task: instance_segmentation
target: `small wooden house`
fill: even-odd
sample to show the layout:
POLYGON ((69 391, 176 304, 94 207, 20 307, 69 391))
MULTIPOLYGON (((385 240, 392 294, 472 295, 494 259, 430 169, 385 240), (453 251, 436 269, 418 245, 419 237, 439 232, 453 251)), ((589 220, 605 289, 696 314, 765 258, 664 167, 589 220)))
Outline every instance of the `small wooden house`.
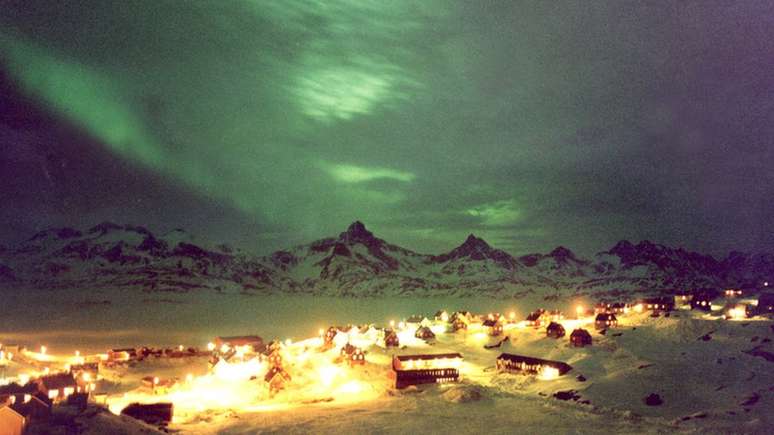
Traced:
POLYGON ((640 302, 642 309, 655 312, 663 312, 670 311, 674 310, 675 303, 673 297, 653 297, 644 299, 640 302))
POLYGON ((51 404, 47 402, 42 398, 34 395, 27 395, 24 400, 16 402, 10 405, 15 411, 24 417, 27 423, 38 421, 44 421, 51 416, 51 404))
POLYGON ((413 315, 406 319, 405 323, 411 325, 420 325, 428 321, 424 316, 418 315, 413 315))
POLYGON ((440 310, 435 313, 434 318, 436 322, 441 322, 445 323, 450 321, 450 316, 447 311, 443 310, 440 310))
POLYGON ((537 310, 532 312, 528 315, 526 319, 526 325, 531 326, 539 327, 543 321, 546 310, 542 309, 537 310))
POLYGON ((500 336, 503 332, 503 324, 496 320, 488 319, 483 322, 484 329, 485 327, 488 334, 492 336, 500 336))
POLYGON ((341 357, 348 362, 349 365, 361 365, 365 364, 364 354, 361 348, 355 346, 348 343, 344 346, 343 346, 340 352, 341 357))
POLYGON ((277 392, 284 388, 287 382, 291 380, 289 373, 281 366, 274 366, 269 369, 264 378, 264 380, 268 385, 269 389, 272 394, 277 392))
POLYGON ((570 336, 570 344, 575 347, 583 347, 587 345, 592 345, 592 339, 591 335, 587 330, 578 328, 580 329, 574 329, 570 336))
POLYGON ((392 372, 391 374, 395 381, 395 387, 401 389, 413 385, 432 383, 456 382, 459 378, 459 368, 462 363, 462 355, 458 353, 447 353, 445 354, 435 354, 403 355, 393 357, 392 372))
POLYGON ((708 312, 711 311, 712 301, 714 300, 714 296, 709 293, 699 293, 693 296, 695 297, 690 301, 691 310, 696 310, 704 311, 708 312))
POLYGON ((243 347, 254 353, 259 353, 264 351, 265 347, 264 341, 261 336, 253 335, 248 335, 244 336, 219 336, 215 338, 214 343, 217 349, 220 349, 227 345, 230 348, 243 347))
POLYGON ((630 309, 630 305, 626 303, 620 302, 600 302, 595 306, 594 313, 597 314, 606 314, 610 313, 615 314, 622 314, 627 313, 630 309))
POLYGON ((462 319, 465 323, 469 324, 473 321, 475 316, 471 313, 468 311, 455 311, 450 318, 451 322, 457 319, 462 319))
POLYGON ((385 347, 399 347, 400 345, 399 337, 395 331, 391 329, 386 329, 384 335, 384 343, 385 347))
POLYGON ((546 332, 547 337, 558 339, 565 336, 566 332, 564 327, 559 323, 555 322, 551 322, 547 327, 546 332))
POLYGON ((151 425, 162 426, 166 426, 172 421, 173 415, 173 403, 158 403, 148 404, 132 403, 124 408, 121 412, 122 415, 126 415, 151 425))
POLYGON ((686 290, 677 290, 674 295, 674 302, 675 306, 682 306, 689 305, 694 296, 692 291, 686 290))
POLYGON ((774 313, 774 293, 764 293, 759 296, 757 306, 755 311, 758 314, 774 313))
POLYGON ((136 349, 132 348, 119 348, 115 349, 108 350, 108 362, 126 362, 136 360, 138 359, 138 355, 136 349))
POLYGON ((5 435, 22 435, 26 425, 26 419, 9 405, 0 405, 0 434, 5 435))
POLYGON ((323 336, 323 340, 324 344, 328 345, 332 344, 335 337, 338 333, 338 329, 332 326, 325 331, 325 332, 323 336))
POLYGON ((743 293, 743 291, 744 290, 731 288, 729 289, 724 290, 724 296, 727 298, 737 298, 742 297, 743 293))
POLYGON ((598 314, 595 319, 595 328, 599 330, 604 329, 617 327, 618 323, 617 319, 615 314, 611 313, 604 313, 602 314, 598 314))
POLYGON ((563 362, 547 360, 526 356, 503 353, 497 358, 496 365, 498 371, 523 374, 530 374, 543 375, 548 378, 551 378, 563 375, 571 370, 571 366, 563 362))
POLYGON ((416 330, 415 335, 415 337, 421 339, 426 340, 435 339, 435 335, 431 329, 429 327, 425 326, 421 326, 416 330))
POLYGON ((65 400, 71 394, 78 392, 78 386, 74 377, 68 373, 63 373, 59 374, 49 375, 39 378, 37 381, 39 391, 55 403, 65 400))

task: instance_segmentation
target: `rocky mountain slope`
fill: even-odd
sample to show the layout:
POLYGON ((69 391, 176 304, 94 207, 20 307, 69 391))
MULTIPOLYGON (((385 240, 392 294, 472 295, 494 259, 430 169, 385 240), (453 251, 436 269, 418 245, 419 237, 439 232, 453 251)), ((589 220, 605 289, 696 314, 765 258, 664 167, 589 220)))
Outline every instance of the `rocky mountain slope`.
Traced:
POLYGON ((388 295, 442 295, 511 297, 536 292, 552 295, 598 293, 639 290, 658 291, 706 287, 754 287, 774 276, 774 257, 770 254, 746 254, 734 252, 721 261, 706 255, 644 241, 634 244, 625 240, 591 258, 581 258, 561 245, 547 254, 536 253, 516 258, 471 234, 460 246, 440 255, 424 255, 389 243, 375 236, 359 221, 335 237, 326 238, 261 257, 233 250, 227 246, 198 243, 181 229, 157 236, 144 227, 106 222, 83 231, 70 228, 49 229, 38 233, 17 246, 0 248, 0 286, 25 288, 110 288, 181 292, 203 289, 243 293, 276 292, 307 293, 343 296, 388 295))

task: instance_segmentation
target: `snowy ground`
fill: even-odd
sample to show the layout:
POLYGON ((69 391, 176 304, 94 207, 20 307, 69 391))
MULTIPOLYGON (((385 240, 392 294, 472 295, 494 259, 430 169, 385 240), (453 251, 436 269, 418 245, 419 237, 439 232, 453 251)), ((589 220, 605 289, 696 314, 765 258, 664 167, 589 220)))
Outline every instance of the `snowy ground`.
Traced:
MULTIPOLYGON (((419 313, 431 316, 438 308, 509 312, 514 309, 520 318, 533 308, 550 306, 538 300, 507 301, 487 299, 347 299, 214 296, 194 298, 189 295, 168 297, 184 303, 137 303, 135 298, 68 311, 67 295, 30 295, 26 298, 38 298, 43 315, 34 323, 3 306, 0 342, 22 341, 34 347, 46 340, 51 352, 71 353, 75 346, 102 351, 109 345, 160 345, 180 343, 202 346, 215 335, 256 333, 268 338, 294 338, 294 343, 284 349, 293 381, 287 390, 270 398, 259 381, 249 381, 250 370, 261 372, 262 366, 229 371, 220 377, 207 371, 206 358, 147 361, 130 368, 107 371, 100 389, 111 394, 112 408, 119 409, 125 400, 175 400, 176 418, 172 428, 187 433, 436 433, 445 431, 511 433, 638 433, 649 432, 772 433, 774 426, 774 331, 770 320, 726 321, 684 310, 669 317, 652 318, 642 313, 619 317, 621 325, 604 336, 592 331, 594 346, 580 349, 568 347, 567 339, 546 339, 544 330, 511 325, 505 330, 511 341, 499 349, 487 350, 482 346, 495 340, 475 330, 462 334, 440 334, 432 346, 410 339, 410 332, 401 337, 409 347, 398 353, 461 352, 465 358, 462 383, 396 391, 390 388, 388 376, 391 352, 370 344, 373 336, 355 337, 368 350, 366 367, 349 367, 334 364, 335 350, 320 354, 316 349, 316 330, 331 324, 385 323, 419 313), (495 357, 502 351, 568 362, 575 369, 557 380, 545 380, 494 372, 495 357), (155 396, 139 385, 143 375, 184 378, 190 372, 195 378, 167 394, 155 396), (457 404, 460 389, 480 392, 482 399, 457 404), (658 393, 665 403, 651 408, 642 401, 650 393, 658 393), (553 393, 574 390, 575 400, 558 400, 553 393), (113 334, 102 336, 99 328, 114 325, 113 334), (58 332, 67 324, 69 333, 58 332)), ((568 309, 579 301, 564 301, 553 306, 568 309)), ((567 321, 568 332, 587 321, 567 321)), ((27 369, 17 364, 10 372, 27 369)))

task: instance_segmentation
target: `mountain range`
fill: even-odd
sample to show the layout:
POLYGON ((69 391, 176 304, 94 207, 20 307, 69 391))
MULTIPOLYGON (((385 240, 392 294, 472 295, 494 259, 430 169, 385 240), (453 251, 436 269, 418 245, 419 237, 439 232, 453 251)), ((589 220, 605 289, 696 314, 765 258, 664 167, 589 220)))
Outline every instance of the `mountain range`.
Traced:
POLYGON ((393 295, 438 296, 442 295, 512 297, 539 292, 547 297, 569 295, 614 295, 623 292, 669 293, 678 290, 712 287, 755 287, 774 276, 774 255, 733 252, 723 259, 645 241, 635 244, 624 240, 590 258, 579 257, 569 249, 561 246, 545 254, 538 253, 515 257, 491 246, 484 240, 471 234, 462 244, 448 252, 437 255, 420 254, 378 238, 358 220, 338 235, 262 256, 254 255, 222 245, 196 243, 194 237, 180 229, 159 236, 141 226, 105 222, 88 229, 54 228, 42 231, 14 247, 0 247, 0 287, 54 289, 134 289, 149 292, 183 292, 208 290, 249 294, 272 293, 303 293, 339 296, 384 296, 393 295))

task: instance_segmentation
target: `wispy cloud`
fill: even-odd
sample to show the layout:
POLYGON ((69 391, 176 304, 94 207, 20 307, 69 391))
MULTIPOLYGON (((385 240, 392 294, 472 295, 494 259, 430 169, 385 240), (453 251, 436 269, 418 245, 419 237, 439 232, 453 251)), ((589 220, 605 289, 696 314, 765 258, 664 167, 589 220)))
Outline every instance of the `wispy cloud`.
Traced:
POLYGON ((324 163, 320 166, 332 177, 338 181, 346 183, 360 183, 382 179, 389 179, 404 182, 412 182, 416 177, 413 173, 388 168, 376 167, 368 167, 344 164, 330 164, 324 163))

